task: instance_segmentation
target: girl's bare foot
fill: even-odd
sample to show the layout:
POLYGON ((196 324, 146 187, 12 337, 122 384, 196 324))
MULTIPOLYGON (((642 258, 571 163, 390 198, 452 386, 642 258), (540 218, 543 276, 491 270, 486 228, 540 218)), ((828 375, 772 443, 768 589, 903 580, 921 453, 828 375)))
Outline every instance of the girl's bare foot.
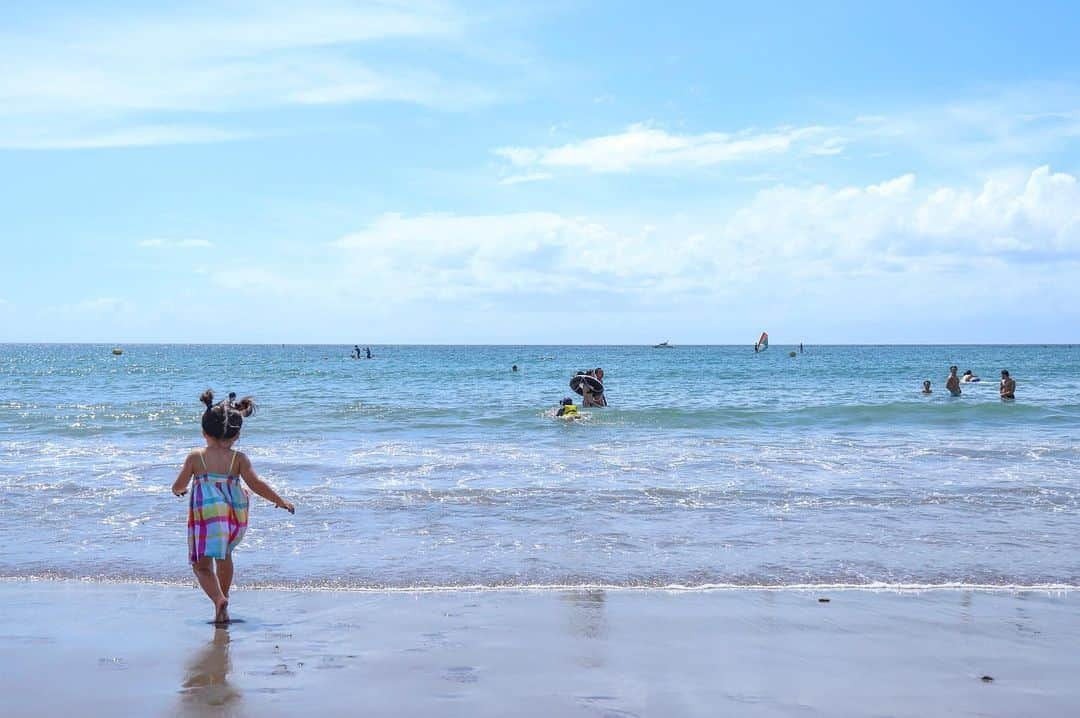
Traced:
POLYGON ((227 610, 228 606, 228 599, 224 596, 220 601, 216 602, 216 612, 214 622, 218 624, 225 624, 229 623, 229 615, 227 610))

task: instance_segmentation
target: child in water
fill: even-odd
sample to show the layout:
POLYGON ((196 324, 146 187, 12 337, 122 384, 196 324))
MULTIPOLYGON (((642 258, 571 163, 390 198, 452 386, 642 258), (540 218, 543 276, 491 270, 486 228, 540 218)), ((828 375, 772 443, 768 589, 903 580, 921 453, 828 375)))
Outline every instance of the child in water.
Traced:
POLYGON ((241 478, 253 492, 272 502, 275 506, 294 513, 294 506, 280 497, 272 488, 257 476, 248 457, 232 448, 239 436, 244 417, 250 416, 256 407, 250 396, 237 401, 233 392, 224 401, 214 404, 212 391, 208 389, 199 398, 206 406, 201 422, 206 448, 189 453, 172 488, 174 495, 183 497, 191 484, 188 523, 189 559, 199 584, 215 606, 215 623, 227 623, 229 594, 234 572, 231 553, 243 538, 248 522, 248 493, 240 483, 241 478))
POLYGON ((576 418, 580 415, 578 409, 574 404, 572 398, 567 397, 560 402, 560 407, 556 414, 556 417, 565 418, 576 418))

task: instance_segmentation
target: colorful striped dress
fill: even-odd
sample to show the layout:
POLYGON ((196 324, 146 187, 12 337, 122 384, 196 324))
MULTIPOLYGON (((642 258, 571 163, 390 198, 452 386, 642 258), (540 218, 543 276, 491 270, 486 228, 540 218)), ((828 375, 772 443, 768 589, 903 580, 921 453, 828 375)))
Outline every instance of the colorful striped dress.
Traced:
POLYGON ((206 467, 205 454, 200 454, 204 472, 195 476, 192 483, 188 523, 189 557, 192 564, 204 557, 224 559, 230 556, 232 551, 242 540, 248 524, 248 493, 242 485, 240 477, 232 473, 237 454, 233 451, 228 472, 224 475, 209 472, 206 467))

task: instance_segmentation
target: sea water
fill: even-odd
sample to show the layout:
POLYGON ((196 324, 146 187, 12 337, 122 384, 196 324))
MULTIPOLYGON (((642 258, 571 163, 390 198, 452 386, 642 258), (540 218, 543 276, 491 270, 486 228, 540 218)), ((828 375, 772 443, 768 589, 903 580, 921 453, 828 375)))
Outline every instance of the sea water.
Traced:
POLYGON ((235 555, 240 583, 302 587, 606 586, 649 587, 883 585, 1080 586, 1080 348, 1064 346, 809 346, 800 354, 777 344, 757 355, 751 347, 375 346, 373 360, 350 358, 351 346, 128 345, 120 357, 101 345, 0 345, 0 576, 190 581, 186 540, 187 500, 169 492, 186 452, 201 445, 199 392, 253 394, 260 410, 246 421, 240 443, 262 477, 296 505, 295 517, 255 497, 247 537, 235 555), (579 421, 558 421, 552 415, 575 370, 603 367, 610 407, 584 410, 579 421), (943 388, 950 363, 984 378, 954 399, 943 388), (1004 367, 1017 379, 1017 401, 999 401, 996 378, 1004 367), (919 393, 926 378, 934 382, 934 394, 919 393))

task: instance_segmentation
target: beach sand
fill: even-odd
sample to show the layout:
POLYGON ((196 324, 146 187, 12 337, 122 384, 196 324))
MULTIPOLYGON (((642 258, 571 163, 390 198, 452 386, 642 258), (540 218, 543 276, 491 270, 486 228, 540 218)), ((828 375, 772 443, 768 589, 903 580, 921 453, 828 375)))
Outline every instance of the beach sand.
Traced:
POLYGON ((244 621, 222 630, 209 625, 211 605, 196 588, 157 585, 8 580, 0 583, 3 716, 486 716, 1059 716, 1080 714, 1080 599, 1076 593, 1051 594, 946 590, 919 592, 752 590, 689 592, 634 590, 367 592, 236 590, 231 613, 244 621))

